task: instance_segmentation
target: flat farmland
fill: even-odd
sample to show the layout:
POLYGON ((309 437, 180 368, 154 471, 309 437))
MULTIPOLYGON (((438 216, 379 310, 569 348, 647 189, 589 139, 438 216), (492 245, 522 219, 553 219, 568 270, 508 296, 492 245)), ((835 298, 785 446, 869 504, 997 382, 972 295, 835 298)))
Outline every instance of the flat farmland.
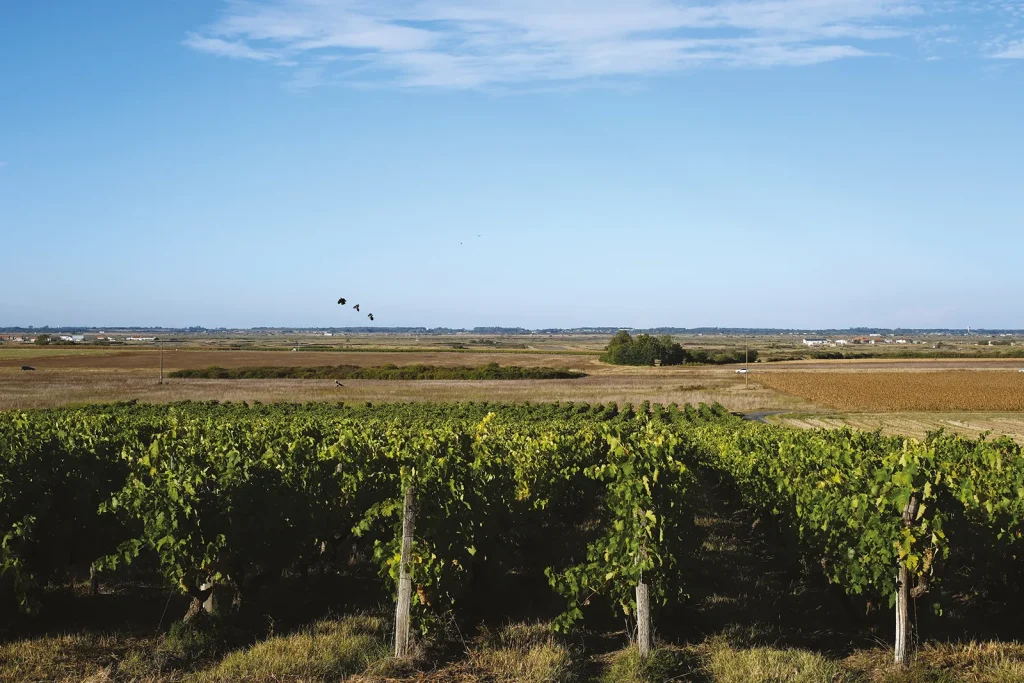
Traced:
POLYGON ((267 403, 278 401, 447 401, 635 403, 647 401, 666 403, 720 403, 733 412, 751 412, 767 410, 813 410, 813 406, 804 400, 792 398, 750 382, 749 388, 732 367, 630 367, 605 365, 592 355, 424 351, 412 353, 374 352, 289 352, 267 351, 167 350, 164 354, 164 371, 210 367, 358 365, 363 368, 388 364, 478 367, 492 361, 504 366, 541 367, 580 370, 589 376, 571 380, 345 380, 342 388, 330 380, 256 379, 252 380, 168 379, 158 384, 159 352, 149 349, 126 350, 122 349, 70 354, 48 349, 29 358, 0 359, 0 410, 50 407, 85 403, 130 400, 161 403, 184 400, 256 401, 267 403), (28 361, 37 371, 24 373, 19 368, 28 361))
MULTIPOLYGON (((517 365, 523 367, 549 367, 561 369, 583 369, 588 366, 601 366, 596 357, 588 355, 501 352, 497 353, 440 351, 404 352, 373 351, 351 352, 255 351, 168 349, 162 354, 165 371, 184 369, 199 369, 211 366, 230 368, 257 366, 284 366, 307 367, 330 365, 352 365, 368 367, 390 364, 401 365, 425 364, 429 365, 474 367, 493 362, 503 365, 517 365)), ((161 353, 155 349, 72 351, 40 350, 11 357, 0 356, 0 367, 18 367, 29 360, 36 369, 145 370, 158 371, 161 353)))
POLYGON ((967 411, 1024 412, 1024 374, 1012 369, 995 368, 970 370, 952 369, 939 371, 915 369, 911 371, 864 370, 857 372, 831 370, 772 372, 760 373, 755 380, 761 385, 779 392, 804 399, 817 405, 844 411, 889 412, 944 412, 967 411))

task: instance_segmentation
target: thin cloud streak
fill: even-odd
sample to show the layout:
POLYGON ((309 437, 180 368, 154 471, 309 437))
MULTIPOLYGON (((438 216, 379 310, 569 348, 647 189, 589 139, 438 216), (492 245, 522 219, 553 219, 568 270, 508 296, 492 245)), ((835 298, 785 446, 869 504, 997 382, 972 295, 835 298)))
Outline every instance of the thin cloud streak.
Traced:
MULTIPOLYGON (((936 5, 924 0, 709 0, 698 5, 688 0, 364 0, 227 0, 224 12, 214 23, 186 37, 184 43, 194 50, 224 57, 270 62, 295 69, 288 86, 301 91, 329 82, 347 82, 346 77, 328 78, 327 64, 344 63, 334 73, 355 70, 379 84, 404 87, 463 89, 486 88, 535 88, 540 85, 641 77, 704 66, 735 68, 795 67, 896 52, 913 46, 915 40, 937 29, 927 22, 936 5)), ((963 9, 957 2, 946 2, 937 14, 948 18, 951 7, 963 9)), ((1016 55, 1012 47, 999 56, 1016 55)))
POLYGON ((998 53, 991 56, 995 59, 1024 59, 1024 41, 1010 46, 998 53))

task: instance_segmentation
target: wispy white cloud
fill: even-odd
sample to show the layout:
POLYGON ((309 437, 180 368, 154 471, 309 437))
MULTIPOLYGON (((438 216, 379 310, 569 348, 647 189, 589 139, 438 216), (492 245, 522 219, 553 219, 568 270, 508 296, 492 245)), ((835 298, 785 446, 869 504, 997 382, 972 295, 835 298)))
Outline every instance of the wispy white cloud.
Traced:
POLYGON ((199 51, 225 57, 263 61, 274 61, 279 59, 279 55, 270 51, 256 49, 241 41, 230 41, 215 37, 206 37, 193 33, 189 33, 184 41, 185 45, 199 51))
POLYGON ((748 67, 803 66, 844 59, 899 52, 947 28, 930 20, 961 12, 1006 13, 1006 7, 978 5, 976 0, 591 0, 226 0, 222 14, 214 23, 186 37, 184 43, 193 49, 220 56, 269 62, 294 69, 288 81, 291 87, 301 90, 336 81, 437 88, 517 88, 652 75, 699 66, 748 67))
POLYGON ((998 52, 992 55, 993 58, 1000 59, 1024 59, 1024 41, 1022 41, 1017 43, 1011 44, 1002 49, 998 52))

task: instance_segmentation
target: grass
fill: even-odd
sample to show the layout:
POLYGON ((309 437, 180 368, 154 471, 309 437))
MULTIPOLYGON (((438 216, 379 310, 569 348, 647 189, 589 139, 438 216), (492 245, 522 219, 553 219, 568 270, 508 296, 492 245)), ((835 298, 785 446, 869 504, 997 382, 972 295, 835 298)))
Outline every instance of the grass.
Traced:
POLYGON ((356 616, 335 620, 323 620, 297 633, 269 638, 245 649, 229 653, 214 666, 188 678, 196 683, 227 683, 231 681, 249 681, 253 683, 295 681, 336 681, 355 674, 364 673, 373 666, 387 659, 390 653, 387 645, 386 622, 381 618, 370 616, 356 616))
POLYGON ((1024 645, 1017 643, 990 643, 967 642, 963 643, 925 643, 915 655, 913 663, 905 670, 896 669, 891 662, 892 656, 891 651, 876 649, 856 652, 841 662, 846 670, 860 677, 852 680, 862 680, 868 683, 1018 683, 1024 680, 1024 645))
POLYGON ((689 662, 690 654, 685 648, 655 647, 647 658, 641 658, 638 650, 633 646, 611 655, 605 663, 606 667, 600 679, 601 683, 659 683, 672 680, 684 680, 688 674, 694 673, 693 665, 689 662))
POLYGON ((697 648, 703 661, 703 669, 708 680, 718 683, 763 683, 767 681, 774 683, 850 683, 861 680, 858 675, 847 670, 839 663, 817 653, 803 649, 766 647, 740 648, 732 647, 723 639, 714 639, 697 648))
POLYGON ((470 673, 484 680, 505 683, 569 683, 580 679, 582 672, 578 655, 569 645, 554 636, 547 624, 511 624, 494 632, 484 629, 474 649, 470 651, 468 669, 470 673))
POLYGON ((705 683, 1019 683, 1024 680, 1024 644, 995 642, 924 643, 907 669, 897 669, 892 663, 892 650, 882 647, 855 650, 848 655, 834 656, 807 648, 765 645, 741 646, 720 635, 686 646, 659 645, 644 662, 633 647, 603 654, 587 652, 552 635, 545 624, 511 624, 495 631, 484 630, 454 661, 399 661, 391 659, 385 620, 364 615, 323 620, 292 634, 272 636, 243 649, 211 656, 208 641, 171 636, 141 638, 119 634, 68 634, 0 643, 0 680, 74 682, 147 681, 153 683, 227 683, 234 680, 255 683, 325 683, 329 681, 421 681, 515 683, 659 683, 678 680, 705 683), (187 657, 168 657, 168 653, 189 653, 187 657))
POLYGON ((767 417, 768 421, 786 426, 807 429, 825 428, 830 429, 846 426, 865 431, 882 430, 886 435, 907 436, 922 439, 930 432, 940 429, 976 438, 985 432, 1007 436, 1024 443, 1024 413, 998 413, 972 412, 966 413, 791 413, 767 417))
POLYGON ((0 645, 0 681, 42 681, 77 682, 91 679, 101 680, 117 661, 156 646, 157 638, 139 639, 119 634, 80 633, 11 641, 0 645))

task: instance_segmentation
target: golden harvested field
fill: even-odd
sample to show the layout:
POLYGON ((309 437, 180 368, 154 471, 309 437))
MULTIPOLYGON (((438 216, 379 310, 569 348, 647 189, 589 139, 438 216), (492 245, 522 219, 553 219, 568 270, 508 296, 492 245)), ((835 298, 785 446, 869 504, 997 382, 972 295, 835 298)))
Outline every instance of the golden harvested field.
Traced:
POLYGON ((969 411, 1024 412, 1024 373, 1008 370, 950 370, 941 372, 930 371, 800 372, 771 372, 758 375, 757 382, 767 388, 806 399, 816 404, 847 411, 902 412, 942 412, 969 411))

